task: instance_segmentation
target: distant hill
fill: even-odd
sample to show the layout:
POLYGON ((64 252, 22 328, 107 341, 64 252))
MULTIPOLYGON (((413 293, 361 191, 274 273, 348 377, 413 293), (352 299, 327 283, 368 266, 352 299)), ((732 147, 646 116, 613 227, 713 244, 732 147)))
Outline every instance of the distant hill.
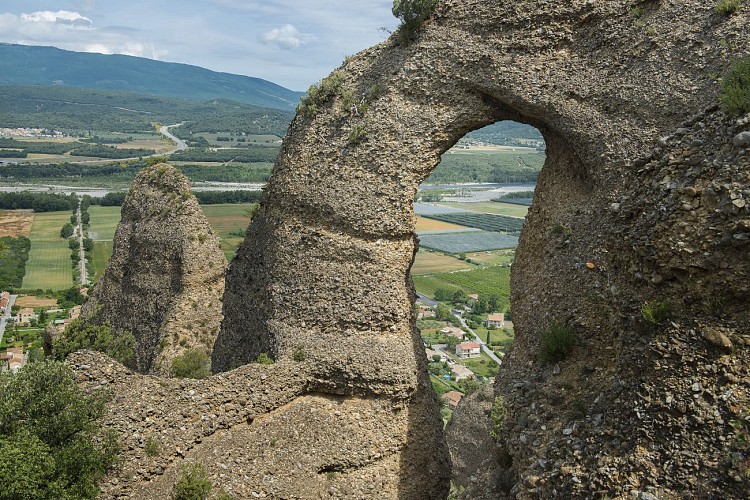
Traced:
POLYGON ((127 133, 153 131, 152 123, 156 122, 165 124, 184 123, 179 133, 216 132, 284 135, 294 115, 290 110, 269 109, 222 99, 215 99, 203 102, 188 99, 140 94, 122 91, 86 89, 62 86, 0 86, 0 127, 10 127, 49 128, 75 134, 82 131, 102 131, 127 133))
POLYGON ((29 46, 0 43, 0 85, 34 85, 76 87, 104 90, 123 90, 144 94, 178 97, 202 101, 214 99, 224 99, 274 109, 293 111, 303 93, 296 92, 262 79, 211 71, 200 67, 122 55, 107 55, 67 51, 52 47, 29 46))
POLYGON ((512 121, 507 120, 492 124, 483 128, 469 133, 465 137, 491 144, 515 146, 544 147, 544 140, 540 131, 532 126, 512 121))

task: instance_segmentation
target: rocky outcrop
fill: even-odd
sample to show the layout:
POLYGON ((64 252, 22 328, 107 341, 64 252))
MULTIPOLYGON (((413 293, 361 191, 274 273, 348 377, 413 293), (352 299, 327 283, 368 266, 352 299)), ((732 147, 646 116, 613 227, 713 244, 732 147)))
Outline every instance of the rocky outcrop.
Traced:
POLYGON ((444 0, 411 44, 401 45, 397 36, 348 60, 301 109, 288 132, 258 212, 228 273, 222 327, 213 351, 214 378, 202 382, 164 381, 130 374, 100 361, 79 363, 79 374, 92 384, 116 387, 108 422, 124 431, 128 445, 123 473, 106 486, 112 496, 168 491, 183 460, 201 461, 215 482, 243 496, 442 498, 448 493, 449 463, 438 410, 427 379, 425 356, 413 317, 414 290, 408 274, 417 245, 412 203, 418 186, 434 168, 442 154, 469 131, 505 118, 532 124, 543 132, 548 152, 512 271, 515 343, 494 383, 505 404, 505 424, 488 462, 474 475, 467 498, 627 497, 650 498, 661 496, 735 498, 747 497, 746 452, 736 434, 750 395, 748 331, 748 151, 731 143, 749 125, 710 109, 717 101, 718 81, 734 56, 750 44, 747 3, 731 16, 718 14, 710 1, 533 1, 444 0), (540 337, 553 321, 571 326, 577 337, 571 356, 552 367, 539 361, 540 337), (145 459, 140 442, 157 431, 167 444, 158 459, 145 459), (652 325, 641 311, 667 303, 672 317, 652 325), (276 359, 274 366, 246 365, 265 353, 276 359))
POLYGON ((221 318, 220 311, 226 261, 217 239, 191 191, 188 180, 171 166, 160 164, 143 169, 136 178, 122 206, 122 217, 115 234, 113 254, 104 274, 82 312, 85 321, 111 324, 115 333, 132 332, 135 337, 133 368, 139 372, 169 375, 172 360, 189 349, 201 348, 210 351, 217 334, 221 318))
POLYGON ((495 443, 491 433, 491 415, 494 399, 494 389, 492 384, 486 384, 471 394, 463 397, 458 406, 454 409, 450 421, 445 428, 446 440, 449 448, 452 464, 452 480, 454 484, 465 488, 471 485, 473 476, 480 470, 485 463, 494 461, 495 457, 493 451, 495 443))
MULTIPOLYGON (((414 42, 404 47, 393 40, 356 56, 324 83, 329 95, 306 104, 291 126, 256 219, 228 275, 224 311, 227 317, 214 352, 214 367, 222 370, 245 364, 263 351, 286 360, 299 348, 308 352, 333 389, 347 387, 379 393, 382 371, 373 382, 375 366, 423 370, 422 356, 410 316, 411 289, 407 271, 414 250, 412 201, 419 183, 431 172, 443 152, 470 130, 507 118, 535 125, 545 136, 548 154, 513 270, 513 308, 517 342, 495 384, 507 403, 506 429, 497 456, 510 455, 514 481, 479 484, 469 496, 508 494, 526 496, 658 493, 659 486, 676 495, 738 495, 742 487, 724 461, 725 443, 733 440, 733 409, 746 405, 747 384, 739 375, 747 364, 744 350, 724 359, 735 368, 722 370, 713 346, 702 341, 703 355, 692 355, 693 373, 717 369, 715 380, 735 379, 713 395, 732 393, 731 404, 717 406, 718 416, 696 415, 706 430, 703 439, 685 424, 676 444, 668 427, 649 429, 663 408, 640 406, 640 387, 668 387, 667 371, 681 364, 674 351, 658 363, 641 351, 672 323, 649 329, 636 327, 644 301, 674 301, 675 324, 700 336, 694 322, 706 319, 693 302, 724 282, 731 291, 728 302, 738 305, 747 300, 741 280, 747 279, 734 230, 724 247, 702 249, 720 231, 713 218, 689 218, 689 211, 665 201, 660 182, 683 189, 682 178, 654 178, 643 162, 662 138, 674 133, 716 103, 719 85, 711 76, 724 73, 731 59, 725 47, 748 45, 747 6, 733 16, 721 16, 705 2, 527 2, 445 1, 414 42), (554 320, 574 327, 578 343, 570 360, 560 363, 560 376, 538 360, 539 336, 554 320), (709 251, 719 267, 693 268, 685 259, 687 245, 694 247, 692 260, 709 251), (671 461, 669 471, 657 468, 659 451, 709 459, 671 461), (390 358, 410 342, 417 348, 405 358, 390 358), (729 281, 719 272, 722 260, 737 276, 729 281), (359 356, 363 345, 375 346, 367 358, 359 356), (627 206, 637 199, 641 216, 627 206), (655 222, 676 209, 661 225, 655 222), (610 448, 600 450, 606 435, 610 448)), ((711 178, 713 161, 694 156, 689 143, 668 153, 665 161, 697 168, 711 178)), ((717 141, 702 140, 708 149, 728 146, 741 125, 724 126, 717 141)), ((670 385, 671 400, 697 401, 690 384, 670 385)), ((726 309, 718 321, 742 326, 739 307, 726 309)), ((726 193, 741 194, 748 180, 736 175, 726 193)), ((726 213, 726 228, 740 223, 738 214, 726 213)), ((721 161, 738 162, 738 154, 721 161)))

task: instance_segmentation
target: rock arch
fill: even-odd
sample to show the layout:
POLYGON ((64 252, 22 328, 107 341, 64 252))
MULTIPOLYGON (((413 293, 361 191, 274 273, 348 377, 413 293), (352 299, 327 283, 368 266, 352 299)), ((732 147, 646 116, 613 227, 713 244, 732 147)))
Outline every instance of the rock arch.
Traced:
MULTIPOLYGON (((628 2, 500 3, 477 1, 445 1, 412 44, 400 47, 395 39, 356 55, 321 85, 327 90, 300 112, 290 128, 256 218, 228 274, 224 311, 226 319, 214 351, 214 370, 223 371, 247 363, 264 351, 284 360, 301 350, 315 362, 318 391, 375 395, 398 399, 426 388, 424 357, 412 317, 413 287, 407 275, 416 247, 412 201, 419 183, 429 175, 443 153, 467 132, 506 118, 530 124, 542 131, 549 150, 513 272, 513 306, 519 341, 499 382, 509 384, 517 377, 540 377, 544 367, 535 366, 536 333, 554 320, 576 324, 582 342, 601 363, 586 368, 608 374, 586 391, 587 397, 613 381, 618 351, 611 350, 623 325, 610 315, 627 314, 617 301, 639 301, 650 292, 617 271, 607 252, 629 224, 609 216, 608 207, 630 188, 620 182, 637 158, 647 156, 656 139, 715 102, 716 86, 705 74, 727 66, 718 42, 723 35, 748 39, 737 21, 717 19, 712 7, 697 3, 646 2, 636 10, 628 2), (550 238, 550 227, 561 223, 573 236, 562 242, 550 238), (580 273, 590 260, 599 274, 580 273), (685 40, 703 57, 691 57, 685 40), (602 307, 592 309, 588 303, 599 299, 602 307)), ((524 471, 533 456, 515 436, 507 446, 517 454, 516 471, 524 471)), ((509 429, 529 416, 521 400, 510 397, 509 429)), ((444 454, 443 444, 419 442, 420 454, 444 454)), ((408 400, 418 415, 435 414, 434 403, 415 405, 408 400)))
MULTIPOLYGON (((444 0, 411 44, 399 45, 397 37, 355 56, 332 75, 292 122, 256 216, 227 274, 223 325, 213 351, 214 378, 204 383, 182 383, 191 405, 201 409, 215 392, 232 412, 222 414, 223 433, 179 431, 179 422, 168 427, 178 443, 191 443, 191 457, 215 458, 222 448, 238 446, 244 466, 279 475, 269 486, 260 477, 243 480, 285 497, 302 490, 318 496, 441 498, 448 490, 449 463, 436 404, 427 381, 425 359, 413 315, 414 289, 407 274, 417 247, 412 200, 419 184, 430 174, 442 153, 469 131, 505 118, 530 124, 542 131, 549 150, 512 272, 516 343, 495 383, 507 410, 503 436, 472 497, 494 498, 505 485, 523 497, 551 496, 623 495, 661 485, 676 494, 743 496, 729 478, 717 486, 710 478, 720 476, 718 436, 729 437, 730 404, 747 404, 747 348, 728 359, 700 335, 722 323, 727 338, 746 339, 748 264, 731 241, 746 208, 734 210, 725 202, 748 185, 737 174, 732 188, 712 187, 706 202, 682 198, 731 173, 748 162, 726 148, 727 134, 744 126, 706 109, 715 103, 718 87, 708 74, 724 72, 730 58, 724 46, 748 47, 747 5, 734 17, 718 17, 712 6, 698 0, 641 2, 578 0, 567 2, 444 0), (551 367, 537 362, 538 334, 554 320, 568 322, 577 330, 578 345, 556 379, 551 367), (708 420, 684 380, 698 376, 701 383, 735 389, 732 401, 719 404, 719 420, 708 420), (654 298, 674 300, 681 321, 654 327, 639 322, 641 303, 654 298), (724 289, 729 312, 700 326, 693 304, 705 288, 724 289), (695 429, 661 416, 665 388, 705 425, 695 429), (671 452, 712 457, 697 469, 691 459, 659 469, 671 452), (502 464, 494 456, 513 456, 510 484, 500 484, 502 464), (267 370, 250 363, 262 353, 271 354, 277 364, 267 370), (704 246, 689 255, 682 251, 685 232, 704 246), (341 442, 339 429, 373 429, 341 442), (575 399, 585 411, 579 417, 562 403, 575 399), (565 226, 567 238, 553 237, 552 227, 565 226), (719 229, 730 235, 727 241, 708 237, 719 229), (283 440, 274 450, 265 431, 283 440), (237 408, 244 385, 251 397, 237 408), (726 207, 726 217, 715 214, 713 206, 726 207), (304 466, 289 465, 289 452, 304 466), (341 482, 323 481, 330 472, 341 482)), ((216 471, 229 483, 243 484, 239 473, 216 471)))

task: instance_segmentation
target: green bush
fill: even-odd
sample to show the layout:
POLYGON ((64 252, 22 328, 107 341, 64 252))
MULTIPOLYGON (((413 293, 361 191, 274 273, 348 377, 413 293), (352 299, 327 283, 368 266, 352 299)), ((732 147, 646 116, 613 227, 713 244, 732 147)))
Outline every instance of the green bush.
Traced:
POLYGON ((310 117, 316 117, 320 107, 341 93, 345 77, 343 71, 335 71, 320 82, 309 87, 307 95, 302 97, 297 108, 298 113, 310 117))
POLYGON ((213 486, 207 476, 205 468, 198 464, 187 464, 182 467, 179 479, 175 486, 174 500, 203 500, 207 499, 213 486))
POLYGON ((422 25, 425 20, 429 18, 434 11, 440 0, 394 0, 392 10, 393 15, 402 21, 399 29, 400 37, 403 42, 410 40, 422 25))
POLYGON ((86 395, 76 384, 71 371, 64 363, 53 361, 40 361, 26 366, 16 374, 6 372, 0 375, 0 480, 3 486, 1 497, 12 499, 41 499, 58 498, 67 499, 96 498, 100 492, 95 483, 116 463, 119 447, 115 433, 104 431, 96 421, 104 414, 105 397, 101 391, 86 395))
POLYGON ((750 56, 747 56, 735 62, 722 80, 722 87, 720 97, 720 103, 726 112, 733 115, 740 115, 750 112, 750 56))
POLYGON ((643 304, 641 311, 643 318, 648 322, 654 324, 659 324, 669 319, 671 315, 670 307, 667 302, 648 301, 643 304))
POLYGON ((266 365, 274 364, 274 360, 270 357, 269 357, 267 353, 260 353, 256 359, 256 363, 266 365))
POLYGON ((203 379, 210 376, 210 359, 207 353, 201 349, 192 349, 185 352, 183 355, 175 357, 172 362, 171 375, 177 378, 184 378, 203 379))
POLYGON ((145 443, 144 450, 148 456, 152 457, 158 455, 160 452, 160 445, 159 441, 152 437, 149 437, 145 443))
POLYGON ((742 4, 743 0, 720 0, 717 5, 715 9, 717 13, 725 15, 730 15, 737 11, 742 4))
POLYGON ((565 359, 572 350, 575 342, 575 335, 573 331, 570 327, 553 322, 550 328, 541 332, 540 337, 540 359, 545 362, 557 362, 565 359))
POLYGON ((108 322, 98 325, 84 323, 80 318, 69 324, 63 333, 53 339, 53 358, 63 361, 70 353, 84 349, 90 349, 102 352, 122 363, 126 364, 132 360, 134 355, 133 350, 135 339, 132 333, 126 332, 116 335, 108 322))
POLYGON ((499 436, 503 426, 506 414, 506 410, 504 404, 504 400, 502 396, 498 395, 495 398, 491 412, 491 417, 492 427, 490 430, 490 434, 493 438, 497 439, 499 436))

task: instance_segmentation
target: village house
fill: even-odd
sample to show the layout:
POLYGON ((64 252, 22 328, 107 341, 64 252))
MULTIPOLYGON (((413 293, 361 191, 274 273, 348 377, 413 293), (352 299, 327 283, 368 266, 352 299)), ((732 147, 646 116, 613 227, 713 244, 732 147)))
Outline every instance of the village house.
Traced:
POLYGON ((36 319, 33 308, 27 308, 23 308, 19 310, 15 319, 16 323, 20 325, 28 325, 32 319, 36 319))
POLYGON ((69 310, 69 318, 75 320, 73 319, 77 319, 80 315, 82 306, 80 305, 76 305, 69 310))
POLYGON ((486 325, 488 328, 492 326, 499 328, 503 327, 505 322, 503 313, 494 313, 489 315, 486 321, 486 325))
POLYGON ((3 371, 7 371, 16 372, 24 365, 26 360, 22 348, 8 348, 6 352, 0 353, 0 368, 3 371))
POLYGON ((479 295, 477 294, 469 294, 468 297, 469 303, 472 304, 473 304, 479 301, 479 295))
POLYGON ((451 371, 455 380, 458 381, 474 378, 474 373, 470 370, 462 365, 456 363, 451 366, 451 371))
POLYGON ((451 391, 442 395, 441 398, 448 406, 452 408, 456 408, 461 400, 463 396, 463 394, 459 392, 455 391, 451 391))
POLYGON ((9 292, 5 291, 4 291, 0 293, 0 313, 4 313, 6 310, 9 303, 10 296, 9 292))
POLYGON ((468 358, 477 357, 481 355, 481 347, 479 343, 473 342, 464 342, 456 346, 455 352, 458 357, 463 358, 468 358))
POLYGON ((447 337, 452 336, 462 341, 465 332, 461 329, 453 326, 447 326, 439 331, 439 332, 447 337))
POLYGON ((434 318, 437 314, 432 310, 428 308, 420 308, 418 313, 417 315, 417 319, 434 318))

